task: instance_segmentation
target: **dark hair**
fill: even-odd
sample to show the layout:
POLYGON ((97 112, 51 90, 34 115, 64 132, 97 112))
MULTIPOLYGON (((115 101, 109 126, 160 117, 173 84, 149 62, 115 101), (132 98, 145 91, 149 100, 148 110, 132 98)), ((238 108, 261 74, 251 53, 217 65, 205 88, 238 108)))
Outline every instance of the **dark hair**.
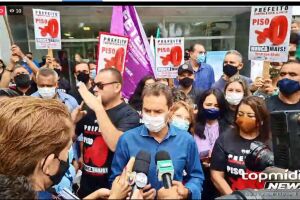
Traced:
POLYGON ((173 99, 173 103, 180 101, 183 101, 190 104, 193 104, 193 100, 181 90, 178 88, 172 88, 171 90, 173 99))
POLYGON ((0 174, 0 195, 1 199, 37 199, 37 194, 33 189, 27 178, 24 176, 19 176, 19 177, 0 174))
POLYGON ((219 119, 223 118, 226 112, 227 112, 226 101, 224 96, 221 90, 214 88, 207 90, 200 96, 198 103, 197 101, 198 111, 196 117, 195 134, 201 138, 202 139, 206 139, 204 132, 205 128, 206 120, 204 113, 204 109, 203 104, 205 100, 207 97, 208 96, 212 94, 216 97, 218 105, 219 105, 220 116, 219 119))
POLYGON ((29 54, 32 55, 34 54, 31 52, 26 52, 25 55, 29 54))
POLYGON ((133 94, 130 98, 128 102, 135 110, 140 111, 142 110, 142 98, 141 98, 143 90, 145 86, 146 81, 151 79, 155 81, 155 78, 153 76, 149 75, 150 76, 146 76, 140 80, 133 94))
MULTIPOLYGON (((262 141, 262 142, 266 142, 270 137, 270 132, 271 134, 270 127, 270 118, 269 113, 266 106, 265 102, 262 98, 255 96, 250 96, 243 99, 242 100, 238 106, 235 116, 235 121, 236 121, 238 113, 239 107, 243 104, 245 104, 251 107, 252 110, 254 111, 256 120, 257 120, 259 134, 258 139, 262 141)), ((237 124, 235 124, 236 127, 239 131, 239 128, 237 124)))
POLYGON ((290 44, 298 44, 299 38, 299 37, 298 33, 292 32, 291 31, 290 38, 290 44))
POLYGON ((169 108, 171 107, 173 103, 172 94, 170 87, 164 84, 157 82, 154 83, 146 86, 145 86, 143 91, 142 94, 142 100, 143 100, 145 96, 157 96, 157 97, 161 95, 165 96, 165 97, 167 101, 167 105, 169 108))
POLYGON ((18 93, 11 89, 7 88, 0 88, 0 97, 11 97, 20 96, 18 93))
POLYGON ((6 66, 2 59, 0 59, 0 61, 3 65, 3 70, 4 68, 5 70, 6 66))
POLYGON ((108 71, 112 73, 112 74, 116 80, 118 82, 122 85, 123 85, 123 81, 121 73, 116 69, 114 68, 104 68, 106 69, 101 69, 98 74, 104 72, 108 71))
POLYGON ((204 49, 204 45, 203 45, 199 43, 194 43, 193 46, 192 44, 188 50, 190 52, 194 52, 195 51, 195 47, 196 45, 200 45, 203 46, 204 49))
POLYGON ((73 69, 73 73, 76 73, 76 66, 80 64, 86 64, 88 68, 89 71, 89 67, 88 63, 81 61, 83 62, 76 62, 73 69))

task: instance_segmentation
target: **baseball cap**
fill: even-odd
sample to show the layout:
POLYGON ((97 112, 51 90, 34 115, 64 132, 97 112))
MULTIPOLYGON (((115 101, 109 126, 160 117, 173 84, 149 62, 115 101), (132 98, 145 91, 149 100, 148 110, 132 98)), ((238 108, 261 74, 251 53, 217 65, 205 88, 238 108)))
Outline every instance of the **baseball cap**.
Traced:
POLYGON ((180 66, 179 65, 178 71, 178 75, 180 75, 185 72, 195 73, 194 72, 194 71, 190 61, 185 63, 180 66))

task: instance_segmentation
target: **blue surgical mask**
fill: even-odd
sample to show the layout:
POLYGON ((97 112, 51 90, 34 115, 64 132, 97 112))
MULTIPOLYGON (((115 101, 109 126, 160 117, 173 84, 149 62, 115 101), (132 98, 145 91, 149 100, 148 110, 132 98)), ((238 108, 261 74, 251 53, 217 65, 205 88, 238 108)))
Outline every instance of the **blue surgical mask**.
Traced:
POLYGON ((281 93, 283 93, 283 94, 288 96, 291 95, 296 92, 300 90, 300 83, 297 81, 292 80, 287 78, 283 78, 285 79, 279 80, 277 84, 281 93))
POLYGON ((171 122, 171 126, 172 125, 182 130, 188 131, 190 124, 187 120, 182 119, 178 117, 174 117, 171 122))
POLYGON ((91 79, 93 79, 94 80, 96 76, 96 69, 94 69, 90 71, 90 75, 91 79))
POLYGON ((202 54, 198 54, 197 59, 197 63, 200 64, 205 62, 206 56, 203 52, 202 54))

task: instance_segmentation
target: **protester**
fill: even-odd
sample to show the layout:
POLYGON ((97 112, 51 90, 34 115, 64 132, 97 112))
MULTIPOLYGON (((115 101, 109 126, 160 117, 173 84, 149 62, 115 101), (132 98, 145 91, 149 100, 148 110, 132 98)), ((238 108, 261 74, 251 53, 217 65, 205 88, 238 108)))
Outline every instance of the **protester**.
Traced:
POLYGON ((2 200, 20 199, 21 200, 33 199, 37 199, 37 195, 35 191, 32 188, 30 184, 25 176, 9 176, 0 174, 0 196, 2 200))
POLYGON ((60 64, 59 60, 55 58, 53 60, 53 67, 54 71, 58 74, 58 88, 57 90, 65 93, 69 93, 71 88, 70 83, 65 77, 62 73, 62 66, 60 64))
MULTIPOLYGON (((1 135, 0 140, 0 158, 1 162, 0 169, 0 174, 12 176, 26 176, 31 184, 34 191, 38 192, 38 199, 51 198, 51 196, 43 196, 43 192, 47 190, 61 181, 69 167, 68 156, 68 152, 71 146, 74 133, 74 128, 73 121, 66 106, 57 100, 51 99, 43 100, 38 98, 26 97, 16 97, 14 98, 0 99, 0 133, 6 133, 1 135)), ((101 189, 95 193, 99 195, 94 199, 108 196, 108 191, 101 189)))
POLYGON ((261 97, 261 98, 265 99, 271 96, 277 95, 279 94, 279 90, 277 86, 277 84, 279 77, 280 70, 283 64, 284 63, 276 62, 272 62, 271 64, 270 62, 270 67, 269 71, 270 79, 264 79, 261 77, 257 77, 255 82, 260 82, 258 83, 257 83, 258 89, 252 94, 255 96, 261 97))
POLYGON ((202 198, 207 200, 216 198, 218 195, 217 191, 212 182, 210 178, 210 165, 211 155, 215 142, 221 133, 225 132, 227 125, 224 119, 227 109, 226 102, 223 93, 218 89, 209 89, 202 94, 199 100, 198 105, 198 112, 196 116, 196 121, 194 138, 196 142, 198 149, 199 157, 202 162, 202 167, 204 172, 205 178, 203 185, 202 198))
POLYGON ((251 95, 251 93, 247 85, 242 77, 238 76, 233 76, 225 86, 224 91, 225 98, 227 103, 228 109, 226 113, 224 118, 228 125, 232 125, 234 124, 235 116, 238 104, 239 104, 244 97, 247 97, 251 95))
POLYGON ((279 88, 279 94, 275 96, 272 96, 266 100, 266 102, 269 112, 277 111, 282 110, 300 110, 300 63, 297 61, 291 61, 284 64, 283 65, 280 71, 279 76, 279 80, 277 84, 279 88))
POLYGON ((45 99, 57 99, 59 100, 67 106, 70 112, 72 112, 78 105, 78 104, 75 98, 70 95, 67 94, 57 90, 58 84, 58 75, 53 69, 47 68, 42 67, 38 72, 36 78, 37 79, 37 83, 38 91, 32 94, 31 96, 38 97, 45 99))
POLYGON ((213 68, 209 64, 205 63, 206 59, 206 52, 205 48, 202 44, 196 43, 190 47, 189 52, 190 60, 190 64, 195 72, 195 78, 194 87, 200 90, 205 90, 210 89, 213 84, 215 83, 214 72, 213 68))
POLYGON ((193 68, 191 64, 191 62, 189 62, 182 65, 178 68, 178 73, 179 87, 177 87, 181 90, 188 96, 192 99, 194 104, 196 105, 199 98, 202 92, 202 90, 200 90, 194 86, 195 80, 195 76, 193 68))
POLYGON ((85 103, 91 110, 87 110, 87 114, 77 125, 77 129, 79 133, 83 133, 84 140, 83 146, 82 159, 84 163, 83 171, 80 184, 80 188, 78 193, 81 198, 101 187, 105 188, 109 188, 108 178, 111 173, 111 164, 115 149, 120 136, 126 131, 139 125, 139 115, 135 110, 121 99, 121 91, 123 83, 121 73, 117 70, 113 68, 101 69, 95 79, 95 83, 94 92, 96 97, 90 92, 88 90, 85 84, 81 83, 79 85, 79 92, 85 103))
POLYGON ((97 66, 95 62, 96 61, 89 61, 88 64, 90 72, 90 76, 91 80, 94 80, 96 76, 97 71, 96 70, 97 66))
POLYGON ((244 160, 246 155, 250 153, 250 144, 255 141, 260 141, 265 143, 269 143, 270 132, 269 125, 269 114, 264 102, 260 97, 250 96, 242 100, 238 107, 238 110, 235 119, 236 124, 234 128, 226 129, 228 130, 222 133, 215 143, 212 154, 211 169, 211 177, 214 184, 218 190, 222 195, 230 194, 236 190, 241 190, 250 188, 255 189, 262 189, 264 186, 264 182, 260 182, 257 180, 246 180, 241 177, 245 173, 250 173, 251 171, 246 168, 244 160))
POLYGON ((291 32, 298 33, 299 35, 300 29, 300 22, 296 20, 292 20, 291 27, 291 32))
POLYGON ((81 96, 78 91, 76 86, 77 85, 79 81, 84 83, 88 89, 92 92, 93 89, 91 83, 90 75, 90 71, 87 63, 83 62, 79 63, 77 63, 74 68, 74 75, 76 82, 76 84, 75 86, 74 84, 70 92, 70 93, 77 101, 80 105, 83 100, 81 96))
POLYGON ((183 101, 178 101, 174 103, 170 109, 169 116, 169 123, 176 127, 185 131, 187 131, 192 134, 194 134, 194 117, 193 106, 183 101))
POLYGON ((153 76, 149 75, 150 76, 145 76, 145 77, 141 79, 136 88, 133 94, 130 98, 128 102, 134 109, 140 113, 141 113, 142 109, 142 100, 141 98, 144 87, 150 84, 156 83, 155 82, 155 78, 153 76))
MULTIPOLYGON (((31 52, 26 52, 25 55, 28 59, 32 61, 36 66, 37 67, 39 68, 40 66, 38 62, 33 58, 33 53, 31 52)), ((24 66, 29 73, 32 74, 32 71, 30 67, 29 67, 27 62, 25 61, 21 61, 21 65, 24 66)))
POLYGON ((299 33, 292 32, 290 35, 289 51, 288 58, 289 61, 297 61, 297 58, 299 62, 299 55, 297 55, 297 46, 299 45, 300 35, 299 33))
MULTIPOLYGON (((204 178, 198 155, 197 148, 192 136, 187 132, 167 123, 167 116, 172 104, 172 95, 169 87, 159 83, 155 83, 145 87, 142 95, 143 103, 142 113, 144 124, 138 127, 125 132, 120 138, 117 145, 111 168, 112 174, 110 177, 110 182, 115 179, 116 176, 120 174, 131 156, 135 156, 140 150, 145 150, 150 153, 153 159, 159 149, 168 151, 172 160, 174 167, 174 179, 173 183, 175 187, 168 189, 167 193, 170 195, 177 195, 184 199, 198 199, 201 197, 202 183, 204 178), (181 182, 183 179, 183 170, 186 170, 185 183, 185 187, 181 182), (179 149, 173 147, 181 147, 179 149)), ((156 164, 154 159, 151 160, 148 176, 149 184, 143 188, 143 199, 154 199, 157 191, 162 188, 162 183, 158 181, 158 178, 156 172, 156 164)))
MULTIPOLYGON (((224 61, 223 64, 223 74, 218 81, 214 83, 213 88, 217 88, 221 90, 221 91, 225 91, 224 88, 226 84, 229 80, 231 77, 239 75, 243 78, 246 84, 250 87, 253 81, 250 78, 239 74, 239 72, 243 67, 242 56, 238 51, 234 50, 229 50, 225 55, 224 61)), ((256 88, 252 89, 254 90, 254 91, 258 89, 256 88)))
POLYGON ((173 88, 171 89, 173 102, 174 103, 178 101, 183 101, 190 104, 193 104, 193 100, 188 96, 181 90, 178 88, 173 88))

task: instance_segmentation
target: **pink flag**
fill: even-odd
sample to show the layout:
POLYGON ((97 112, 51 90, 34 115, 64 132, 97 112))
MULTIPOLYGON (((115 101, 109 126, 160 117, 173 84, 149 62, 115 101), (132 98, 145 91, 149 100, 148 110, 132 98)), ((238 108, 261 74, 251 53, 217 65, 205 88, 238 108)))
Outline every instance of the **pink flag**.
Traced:
POLYGON ((129 37, 129 42, 125 64, 125 69, 123 75, 124 82, 123 87, 123 96, 129 99, 136 87, 138 83, 144 76, 149 75, 154 75, 153 71, 154 67, 154 56, 151 50, 149 43, 142 25, 138 16, 136 10, 134 6, 113 6, 112 18, 111 23, 110 32, 112 33, 129 37))

